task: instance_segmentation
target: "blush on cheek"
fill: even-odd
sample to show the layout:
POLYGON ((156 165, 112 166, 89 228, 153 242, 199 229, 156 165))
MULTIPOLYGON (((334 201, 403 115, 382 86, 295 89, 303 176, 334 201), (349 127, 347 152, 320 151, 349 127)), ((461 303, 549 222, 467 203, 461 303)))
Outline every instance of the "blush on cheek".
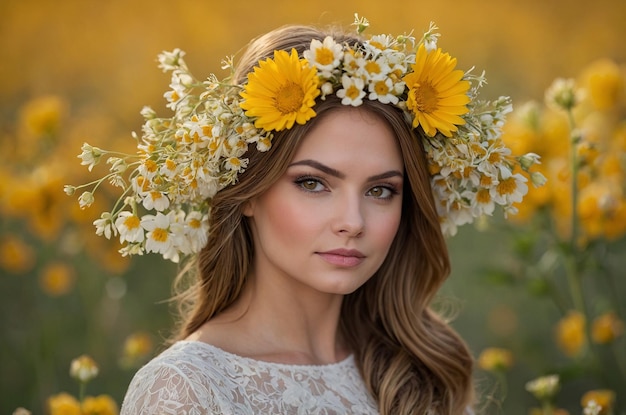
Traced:
POLYGON ((276 237, 287 242, 298 240, 298 237, 302 235, 303 227, 310 219, 306 217, 305 211, 287 203, 276 203, 269 207, 268 212, 269 225, 274 231, 276 237))

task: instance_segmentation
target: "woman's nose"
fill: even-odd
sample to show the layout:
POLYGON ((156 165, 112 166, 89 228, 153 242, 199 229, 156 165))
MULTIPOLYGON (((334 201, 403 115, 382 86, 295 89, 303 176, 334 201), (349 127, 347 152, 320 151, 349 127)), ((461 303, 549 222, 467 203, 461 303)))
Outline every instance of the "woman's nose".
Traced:
POLYGON ((361 236, 365 228, 365 221, 362 202, 360 196, 352 195, 344 195, 337 198, 337 202, 335 207, 333 227, 334 232, 347 237, 357 237, 361 236))

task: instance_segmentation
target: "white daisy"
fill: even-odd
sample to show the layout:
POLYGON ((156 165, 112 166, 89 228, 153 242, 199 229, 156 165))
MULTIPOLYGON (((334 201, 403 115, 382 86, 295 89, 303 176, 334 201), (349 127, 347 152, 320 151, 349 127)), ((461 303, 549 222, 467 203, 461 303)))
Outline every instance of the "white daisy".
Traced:
POLYGON ((345 74, 342 77, 342 86, 344 87, 336 92, 337 97, 342 98, 342 104, 347 105, 358 106, 362 104, 362 100, 365 95, 364 87, 364 83, 363 79, 351 77, 345 74))
POLYGON ((194 252, 198 252, 206 245, 208 238, 208 215, 202 213, 197 211, 194 211, 189 213, 185 219, 185 226, 187 239, 191 246, 191 250, 194 252))
POLYGON ((148 210, 155 210, 161 212, 168 208, 170 204, 169 198, 163 192, 157 191, 150 191, 143 195, 143 206, 148 210))
POLYGON ((520 174, 513 174, 506 178, 502 178, 497 185, 491 188, 490 192, 491 196, 495 202, 501 205, 509 205, 513 203, 518 203, 522 201, 523 197, 528 192, 527 179, 520 174))
POLYGON ((377 81, 370 82, 369 87, 369 91, 370 93, 368 97, 371 100, 377 100, 385 104, 391 103, 395 105, 399 101, 398 97, 394 95, 393 84, 392 80, 389 78, 385 78, 377 81))
POLYGON ((129 211, 123 211, 119 213, 114 225, 120 234, 120 244, 124 241, 142 243, 145 237, 144 230, 141 226, 141 219, 129 211))
POLYGON ((141 227, 147 231, 145 246, 146 252, 153 252, 163 254, 169 253, 173 247, 173 241, 174 239, 170 232, 170 226, 174 218, 171 211, 167 216, 159 212, 155 215, 146 215, 141 218, 141 227))
POLYGON ((335 42, 332 37, 327 36, 322 43, 316 39, 312 39, 310 49, 303 52, 304 58, 308 60, 309 64, 315 67, 320 71, 322 76, 326 77, 330 77, 334 69, 338 67, 344 54, 341 45, 335 42))

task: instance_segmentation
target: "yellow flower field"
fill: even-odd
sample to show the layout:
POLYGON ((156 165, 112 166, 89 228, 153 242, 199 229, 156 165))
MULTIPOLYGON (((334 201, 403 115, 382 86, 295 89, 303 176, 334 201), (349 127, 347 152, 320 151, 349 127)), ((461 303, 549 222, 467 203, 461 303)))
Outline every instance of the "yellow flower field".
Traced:
MULTIPOLYGON (((188 52, 187 63, 196 75, 220 74, 219 60, 239 51, 252 37, 286 23, 337 24, 348 26, 357 14, 371 18, 373 31, 384 33, 427 30, 433 20, 442 34, 439 44, 457 58, 456 69, 486 70, 485 100, 510 95, 514 106, 503 137, 516 154, 536 153, 542 160, 528 175, 529 192, 517 215, 505 220, 499 216, 463 230, 449 240, 454 270, 439 300, 442 310, 454 309, 454 326, 467 340, 475 356, 481 409, 487 414, 570 413, 626 414, 626 255, 626 3, 621 0, 525 2, 501 0, 381 2, 377 0, 301 2, 270 0, 261 8, 255 2, 186 0, 160 3, 143 0, 81 1, 9 0, 0 4, 0 98, 0 290, 3 334, 0 344, 0 413, 12 413, 18 408, 37 413, 116 414, 133 372, 160 350, 173 322, 167 301, 176 266, 152 254, 122 259, 118 240, 98 237, 93 222, 114 197, 110 184, 105 182, 91 208, 79 208, 90 203, 89 195, 65 195, 64 185, 90 182, 95 178, 78 157, 86 141, 96 147, 135 150, 131 132, 140 130, 144 104, 166 112, 168 77, 156 68, 157 54, 180 47, 188 52), (592 401, 604 407, 594 412, 592 401)), ((128 235, 132 235, 133 217, 125 217, 128 235)), ((441 131, 457 128, 453 124, 432 126, 441 131)))

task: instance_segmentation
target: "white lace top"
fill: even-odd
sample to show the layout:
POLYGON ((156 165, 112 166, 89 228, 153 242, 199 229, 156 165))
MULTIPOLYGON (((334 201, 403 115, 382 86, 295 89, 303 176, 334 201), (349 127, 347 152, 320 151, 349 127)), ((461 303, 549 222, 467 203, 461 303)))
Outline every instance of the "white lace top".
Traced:
POLYGON ((140 414, 152 415, 159 414, 234 414, 238 415, 253 414, 356 414, 363 415, 378 414, 375 403, 366 388, 355 364, 353 355, 337 363, 325 365, 293 365, 265 362, 239 356, 199 341, 179 341, 139 370, 131 382, 122 406, 121 415, 140 414))

